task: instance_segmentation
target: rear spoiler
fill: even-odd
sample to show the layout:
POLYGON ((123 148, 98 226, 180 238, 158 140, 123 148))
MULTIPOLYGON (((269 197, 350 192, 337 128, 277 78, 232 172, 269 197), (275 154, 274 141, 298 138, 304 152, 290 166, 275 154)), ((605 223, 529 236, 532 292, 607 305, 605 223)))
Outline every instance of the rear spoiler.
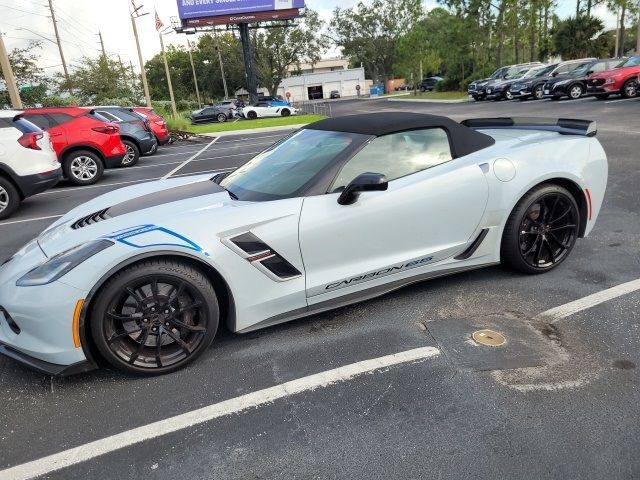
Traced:
POLYGON ((568 119, 562 118, 558 119, 542 118, 514 117, 499 117, 497 118, 486 118, 468 119, 461 122, 461 124, 473 129, 507 129, 538 130, 556 132, 563 135, 577 135, 591 137, 597 135, 597 126, 595 121, 575 119, 568 119))

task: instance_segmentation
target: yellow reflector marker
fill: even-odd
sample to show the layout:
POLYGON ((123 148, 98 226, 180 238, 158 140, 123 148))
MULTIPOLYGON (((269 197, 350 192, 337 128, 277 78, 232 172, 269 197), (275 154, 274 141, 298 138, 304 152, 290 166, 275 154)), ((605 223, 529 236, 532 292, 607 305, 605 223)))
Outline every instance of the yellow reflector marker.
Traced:
POLYGON ((72 334, 74 346, 77 348, 81 347, 80 333, 79 330, 80 316, 84 303, 84 298, 77 301, 73 316, 72 325, 72 334))

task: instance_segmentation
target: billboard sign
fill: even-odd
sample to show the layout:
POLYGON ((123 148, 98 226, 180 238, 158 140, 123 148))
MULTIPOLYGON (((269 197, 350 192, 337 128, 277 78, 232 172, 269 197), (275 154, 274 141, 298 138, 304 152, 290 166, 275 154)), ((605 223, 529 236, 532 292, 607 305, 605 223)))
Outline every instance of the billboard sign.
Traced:
POLYGON ((286 16, 285 12, 301 9, 305 8, 305 0, 177 0, 179 15, 181 20, 186 21, 211 17, 218 17, 241 16, 245 14, 249 17, 254 16, 251 14, 270 13, 277 15, 279 11, 286 16))

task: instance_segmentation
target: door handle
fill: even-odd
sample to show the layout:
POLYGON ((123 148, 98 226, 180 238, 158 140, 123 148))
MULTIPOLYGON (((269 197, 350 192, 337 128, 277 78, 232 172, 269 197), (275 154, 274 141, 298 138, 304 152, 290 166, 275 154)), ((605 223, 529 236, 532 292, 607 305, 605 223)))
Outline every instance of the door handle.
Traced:
POLYGON ((49 136, 52 137, 57 137, 62 135, 62 133, 59 133, 49 132, 49 136))

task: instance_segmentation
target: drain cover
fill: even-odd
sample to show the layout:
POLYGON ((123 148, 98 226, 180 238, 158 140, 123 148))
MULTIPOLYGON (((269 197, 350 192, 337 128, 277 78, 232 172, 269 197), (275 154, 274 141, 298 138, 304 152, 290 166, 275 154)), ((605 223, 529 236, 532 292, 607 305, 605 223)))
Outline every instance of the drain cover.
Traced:
POLYGON ((502 346, 506 341, 505 337, 501 334, 497 332, 490 330, 486 329, 473 332, 471 336, 474 341, 479 344, 486 346, 502 346))

